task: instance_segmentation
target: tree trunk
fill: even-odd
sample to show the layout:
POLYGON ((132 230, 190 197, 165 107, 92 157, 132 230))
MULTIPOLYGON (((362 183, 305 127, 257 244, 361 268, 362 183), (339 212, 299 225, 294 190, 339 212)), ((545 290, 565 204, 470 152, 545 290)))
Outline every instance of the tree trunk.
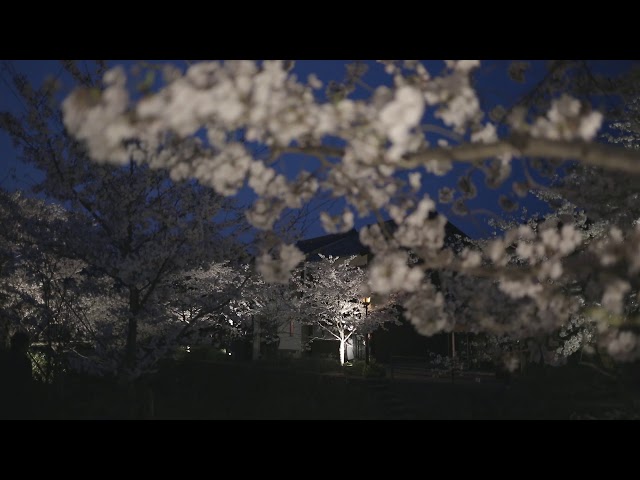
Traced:
POLYGON ((345 349, 346 347, 345 342, 343 338, 341 338, 340 341, 340 362, 341 366, 344 366, 345 354, 345 349))
POLYGON ((0 316, 0 352, 9 350, 10 346, 10 324, 8 319, 0 316))
POLYGON ((255 316, 253 318, 253 335, 252 356, 252 360, 256 361, 261 358, 260 354, 261 348, 261 328, 260 321, 259 317, 255 316))
POLYGON ((370 364, 370 333, 368 333, 364 335, 365 349, 365 364, 368 365, 370 364))
POLYGON ((125 366, 130 369, 134 369, 136 365, 137 339, 137 324, 138 318, 137 316, 140 309, 139 298, 139 291, 132 287, 130 287, 129 304, 129 314, 127 339, 125 351, 125 366))
POLYGON ((153 419, 155 415, 154 395, 153 390, 147 379, 139 379, 130 383, 129 392, 129 415, 131 419, 153 419))
POLYGON ((451 354, 452 362, 456 359, 455 333, 456 332, 452 331, 451 334, 452 356, 451 354))
POLYGON ((46 324, 45 329, 47 345, 45 356, 45 381, 49 383, 52 379, 52 372, 53 350, 52 335, 50 301, 50 282, 47 278, 43 283, 43 293, 45 308, 46 324))
POLYGON ((451 378, 452 382, 454 382, 455 374, 456 360, 455 339, 455 333, 453 330, 451 333, 451 378))

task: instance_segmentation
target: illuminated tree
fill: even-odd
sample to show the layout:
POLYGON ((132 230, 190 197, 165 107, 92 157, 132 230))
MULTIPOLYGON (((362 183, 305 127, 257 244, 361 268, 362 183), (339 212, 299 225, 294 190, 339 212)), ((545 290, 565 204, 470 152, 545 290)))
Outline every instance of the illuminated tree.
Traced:
POLYGON ((391 305, 372 305, 370 312, 366 311, 362 298, 370 295, 366 271, 361 268, 352 266, 351 262, 355 257, 344 259, 319 254, 321 261, 306 263, 303 271, 293 278, 299 298, 297 302, 299 308, 300 320, 303 324, 311 325, 338 341, 340 364, 344 366, 346 344, 357 334, 369 334, 384 323, 394 321, 397 315, 391 305))
POLYGON ((13 226, 0 233, 0 240, 6 245, 10 245, 0 281, 0 294, 3 300, 2 304, 3 332, 7 333, 21 329, 27 331, 38 354, 35 358, 36 374, 45 381, 50 381, 66 367, 65 356, 84 343, 96 341, 98 318, 107 318, 109 299, 115 296, 109 284, 104 288, 105 296, 96 295, 96 279, 86 275, 87 264, 80 259, 60 256, 56 253, 58 241, 59 225, 71 222, 68 212, 56 205, 22 195, 18 193, 10 195, 0 191, 0 215, 3 224, 13 226), (96 309, 92 303, 102 305, 104 309, 96 309), (91 310, 99 315, 92 315, 91 310))
MULTIPOLYGON (((233 203, 194 181, 171 179, 167 170, 152 169, 144 162, 154 162, 158 154, 171 156, 175 153, 171 144, 152 152, 140 143, 130 143, 130 160, 123 166, 101 165, 92 162, 82 146, 68 135, 61 123, 61 113, 56 107, 53 91, 48 84, 35 91, 22 76, 15 74, 13 81, 26 109, 20 117, 6 112, 0 116, 0 126, 9 134, 21 153, 24 161, 44 172, 44 179, 34 187, 34 191, 44 194, 48 200, 58 202, 67 212, 65 220, 56 223, 50 236, 38 235, 35 248, 54 253, 57 257, 82 261, 94 277, 108 278, 110 285, 104 295, 113 298, 115 305, 110 310, 118 320, 117 325, 111 325, 109 347, 115 349, 124 341, 116 364, 120 370, 135 376, 141 372, 139 363, 159 341, 155 336, 143 335, 147 345, 139 345, 140 332, 163 321, 169 313, 162 309, 172 294, 167 282, 174 282, 176 275, 215 262, 237 262, 244 254, 243 248, 233 239, 244 227, 233 203)), ((90 79, 82 78, 82 82, 87 85, 90 79)))

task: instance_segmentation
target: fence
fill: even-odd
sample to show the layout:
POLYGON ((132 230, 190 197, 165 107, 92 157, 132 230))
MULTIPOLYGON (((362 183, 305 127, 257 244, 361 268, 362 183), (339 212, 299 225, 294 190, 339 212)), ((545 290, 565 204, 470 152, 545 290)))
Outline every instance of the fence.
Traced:
POLYGON ((402 379, 415 380, 441 378, 446 378, 450 379, 452 383, 457 379, 474 379, 477 383, 483 380, 495 379, 495 372, 465 370, 455 360, 443 368, 435 368, 433 364, 433 360, 428 357, 397 356, 393 355, 390 358, 389 371, 391 380, 402 379))

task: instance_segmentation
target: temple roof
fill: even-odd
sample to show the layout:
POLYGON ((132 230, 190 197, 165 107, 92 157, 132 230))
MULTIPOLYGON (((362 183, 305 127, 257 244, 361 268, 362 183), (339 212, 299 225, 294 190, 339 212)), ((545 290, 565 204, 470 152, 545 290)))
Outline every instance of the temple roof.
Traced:
MULTIPOLYGON (((370 254, 370 249, 359 241, 359 232, 355 228, 344 233, 332 234, 321 236, 299 241, 296 245, 307 257, 307 261, 316 261, 320 259, 318 255, 341 257, 365 255, 370 254)), ((465 245, 470 243, 470 237, 450 222, 445 225, 445 245, 458 250, 461 245, 465 245)), ((397 227, 393 220, 384 222, 384 226, 392 233, 397 227)), ((438 214, 434 212, 430 217, 431 219, 438 214)))

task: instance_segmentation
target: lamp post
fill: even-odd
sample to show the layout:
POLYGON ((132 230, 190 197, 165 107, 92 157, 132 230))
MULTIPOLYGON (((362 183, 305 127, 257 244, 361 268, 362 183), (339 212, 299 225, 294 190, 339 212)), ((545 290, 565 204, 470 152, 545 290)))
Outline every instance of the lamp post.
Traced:
MULTIPOLYGON (((368 331, 365 335, 365 364, 369 366, 370 360, 370 334, 368 331)), ((368 308, 371 302, 371 297, 365 297, 362 302, 365 308, 365 319, 368 315, 368 308)))

